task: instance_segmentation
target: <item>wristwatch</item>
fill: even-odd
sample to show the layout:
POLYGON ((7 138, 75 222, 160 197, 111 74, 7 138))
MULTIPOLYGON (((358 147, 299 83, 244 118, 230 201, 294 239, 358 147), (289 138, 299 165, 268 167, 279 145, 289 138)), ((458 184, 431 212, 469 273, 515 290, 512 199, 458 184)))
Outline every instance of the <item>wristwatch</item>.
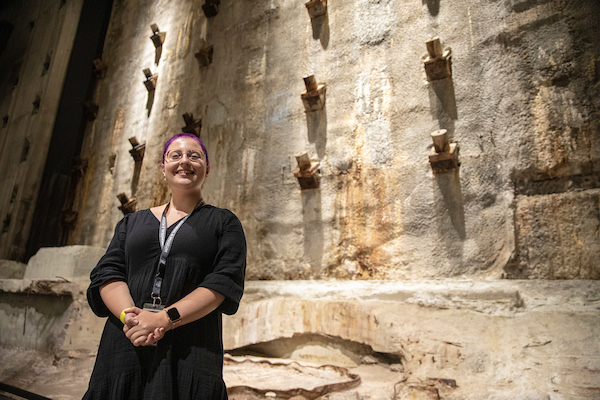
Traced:
POLYGON ((175 328, 178 323, 181 322, 181 318, 180 314, 176 308, 175 307, 171 307, 171 308, 165 310, 171 323, 173 324, 173 328, 175 328))

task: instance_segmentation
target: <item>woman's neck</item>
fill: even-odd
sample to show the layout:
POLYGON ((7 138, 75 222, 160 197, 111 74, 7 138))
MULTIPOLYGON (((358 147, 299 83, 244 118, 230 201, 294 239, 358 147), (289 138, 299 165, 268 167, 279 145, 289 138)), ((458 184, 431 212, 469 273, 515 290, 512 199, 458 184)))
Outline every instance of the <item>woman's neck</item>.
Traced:
POLYGON ((174 211, 182 212, 188 214, 192 212, 200 200, 201 198, 201 194, 193 195, 185 194, 187 195, 177 195, 173 193, 171 198, 170 205, 170 209, 174 211))

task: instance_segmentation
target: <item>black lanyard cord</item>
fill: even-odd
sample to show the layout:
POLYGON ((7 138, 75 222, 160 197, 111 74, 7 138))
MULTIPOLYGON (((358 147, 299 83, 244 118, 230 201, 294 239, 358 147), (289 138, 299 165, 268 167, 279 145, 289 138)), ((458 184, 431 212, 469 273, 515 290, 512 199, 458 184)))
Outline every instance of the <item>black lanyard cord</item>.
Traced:
POLYGON ((167 219, 166 214, 170 205, 170 201, 166 206, 162 214, 159 230, 159 241, 161 249, 161 253, 151 295, 154 305, 158 301, 159 306, 162 302, 160 295, 165 269, 166 261, 171 249, 174 238, 178 231, 188 218, 190 216, 199 208, 200 208, 206 204, 201 198, 192 212, 181 219, 177 224, 171 233, 168 238, 166 238, 167 226, 167 219))

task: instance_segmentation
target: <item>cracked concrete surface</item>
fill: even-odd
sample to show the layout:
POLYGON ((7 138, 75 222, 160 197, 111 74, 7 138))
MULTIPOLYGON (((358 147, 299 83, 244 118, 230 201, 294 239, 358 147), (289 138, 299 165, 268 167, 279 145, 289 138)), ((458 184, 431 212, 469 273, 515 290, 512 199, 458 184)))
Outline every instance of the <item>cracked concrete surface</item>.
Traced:
MULTIPOLYGON (((435 281, 248 281, 244 298, 238 314, 224 318, 224 347, 233 354, 285 359, 308 365, 339 365, 360 376, 361 383, 357 388, 323 395, 323 399, 437 398, 447 400, 522 399, 592 399, 600 388, 600 345, 598 341, 600 321, 600 281, 483 281, 446 279, 435 281)), ((78 398, 85 390, 104 320, 94 317, 84 300, 82 287, 71 291, 71 302, 62 315, 49 305, 44 310, 36 302, 51 303, 62 297, 48 294, 29 297, 28 303, 4 301, 7 295, 27 298, 27 290, 33 285, 14 285, 13 280, 1 280, 0 285, 1 320, 22 327, 25 309, 32 320, 48 322, 36 327, 56 335, 47 347, 33 351, 39 338, 33 326, 27 325, 29 335, 21 338, 18 346, 14 346, 14 337, 0 336, 3 360, 7 360, 0 369, 0 380, 60 399, 78 398), (64 321, 61 329, 46 330, 57 320, 64 321)), ((63 294, 66 282, 56 286, 63 294)))

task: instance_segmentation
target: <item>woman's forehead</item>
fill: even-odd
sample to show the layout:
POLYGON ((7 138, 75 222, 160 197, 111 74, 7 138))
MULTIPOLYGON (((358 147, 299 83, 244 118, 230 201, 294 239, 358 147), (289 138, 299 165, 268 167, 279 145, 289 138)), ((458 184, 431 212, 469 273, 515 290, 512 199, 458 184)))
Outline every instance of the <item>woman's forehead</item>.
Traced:
POLYGON ((168 147, 167 151, 178 149, 179 150, 195 150, 203 152, 202 148, 199 143, 191 138, 183 137, 175 140, 168 147))

